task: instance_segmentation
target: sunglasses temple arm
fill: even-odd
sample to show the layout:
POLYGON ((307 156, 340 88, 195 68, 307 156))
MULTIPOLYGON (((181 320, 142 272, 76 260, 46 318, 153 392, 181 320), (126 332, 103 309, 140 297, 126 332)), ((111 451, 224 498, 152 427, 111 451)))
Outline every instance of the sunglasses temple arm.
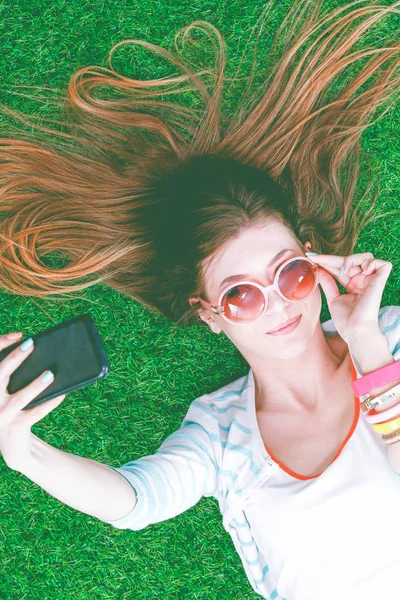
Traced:
MULTIPOLYGON (((200 302, 200 304, 205 308, 213 310, 212 311, 212 312, 216 312, 216 310, 219 310, 223 307, 220 307, 214 306, 202 299, 198 297, 194 298, 195 301, 200 302)), ((194 302, 190 303, 193 304, 194 302)))

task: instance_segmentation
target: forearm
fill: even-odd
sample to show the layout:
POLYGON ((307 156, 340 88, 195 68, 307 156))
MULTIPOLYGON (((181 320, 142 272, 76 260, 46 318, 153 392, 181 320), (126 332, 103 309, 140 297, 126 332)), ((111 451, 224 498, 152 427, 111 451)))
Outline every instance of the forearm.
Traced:
MULTIPOLYGON (((368 336, 360 336, 350 341, 348 345, 355 362, 358 371, 363 375, 367 374, 395 362, 395 360, 388 347, 386 337, 381 333, 368 336)), ((400 441, 393 444, 388 445, 388 458, 392 468, 396 473, 400 474, 400 441)), ((370 392, 370 397, 374 398, 397 385, 400 384, 400 378, 385 385, 375 389, 370 392)), ((399 397, 393 398, 393 400, 375 408, 375 412, 380 412, 392 407, 399 403, 399 397)))
POLYGON ((54 497, 73 508, 102 520, 115 520, 123 517, 133 509, 136 503, 136 495, 134 490, 127 480, 121 475, 107 466, 99 462, 59 450, 46 443, 32 433, 33 441, 31 456, 25 467, 19 471, 54 497))

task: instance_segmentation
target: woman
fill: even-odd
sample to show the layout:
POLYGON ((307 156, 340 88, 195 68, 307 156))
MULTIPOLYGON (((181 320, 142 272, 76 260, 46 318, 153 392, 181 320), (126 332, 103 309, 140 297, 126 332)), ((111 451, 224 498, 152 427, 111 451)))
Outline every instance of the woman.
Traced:
MULTIPOLYGON (((360 403, 384 398, 375 413, 396 408, 397 376, 355 395, 354 382, 395 364, 400 357, 400 306, 378 307, 392 263, 352 252, 362 226, 352 201, 358 166, 358 138, 369 112, 394 96, 399 82, 391 76, 399 61, 399 44, 349 55, 348 50, 364 31, 386 15, 398 14, 398 2, 389 7, 353 4, 332 12, 316 26, 321 4, 308 1, 292 8, 275 36, 277 40, 289 21, 285 51, 261 97, 246 117, 244 103, 229 122, 221 113, 224 55, 220 53, 213 96, 198 76, 173 58, 188 75, 161 81, 142 82, 119 76, 111 69, 105 74, 82 68, 70 81, 68 106, 75 111, 71 134, 46 130, 78 144, 72 149, 3 138, 1 176, 3 210, 10 213, 3 222, 1 285, 12 292, 42 296, 84 288, 102 280, 177 323, 190 324, 201 318, 215 334, 225 333, 250 365, 249 375, 192 401, 181 427, 166 439, 154 455, 141 457, 116 468, 57 450, 33 435, 29 428, 62 402, 62 397, 22 413, 21 409, 48 384, 37 379, 15 396, 5 394, 8 377, 34 348, 16 349, 1 365, 0 449, 8 466, 20 472, 66 504, 120 528, 138 529, 174 516, 194 505, 203 495, 215 497, 253 589, 264 598, 295 600, 397 598, 397 575, 400 564, 398 515, 400 453, 395 431, 382 435, 361 414, 360 403), (147 89, 190 79, 207 104, 205 114, 199 120, 197 111, 150 99, 158 93, 147 89), (323 95, 334 76, 361 56, 370 57, 363 71, 332 101, 325 104, 323 95), (296 81, 288 66, 292 56, 322 25, 327 36, 300 53, 305 70, 296 81), (349 100, 367 78, 390 58, 377 83, 357 98, 349 100), (99 99, 89 93, 97 87, 106 86, 127 96, 120 101, 99 99), (51 268, 42 259, 56 249, 70 261, 65 267, 51 268), (320 325, 321 295, 317 283, 323 286, 333 319, 320 325), (273 330, 299 315, 298 325, 277 336, 273 330), (383 506, 378 528, 365 527, 377 507, 383 506), (342 165, 347 175, 345 189, 339 184, 342 165), (335 279, 347 289, 348 295, 339 295, 335 279), (361 15, 365 19, 351 31, 347 31, 361 15), (305 256, 305 250, 316 249, 321 255, 305 256), (304 19, 297 38, 294 33, 304 19)), ((1 348, 13 342, 1 338, 1 348)))

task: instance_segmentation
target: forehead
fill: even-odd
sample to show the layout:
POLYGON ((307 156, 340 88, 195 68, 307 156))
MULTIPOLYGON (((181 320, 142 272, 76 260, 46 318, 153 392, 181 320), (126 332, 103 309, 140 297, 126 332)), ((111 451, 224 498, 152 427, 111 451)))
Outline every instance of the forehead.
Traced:
POLYGON ((204 271, 203 270, 206 288, 209 293, 215 293, 224 278, 241 273, 252 275, 255 277, 265 275, 266 265, 279 251, 285 248, 291 248, 298 251, 298 244, 289 230, 281 223, 275 221, 268 224, 250 227, 243 231, 234 239, 229 241, 208 263, 204 271))

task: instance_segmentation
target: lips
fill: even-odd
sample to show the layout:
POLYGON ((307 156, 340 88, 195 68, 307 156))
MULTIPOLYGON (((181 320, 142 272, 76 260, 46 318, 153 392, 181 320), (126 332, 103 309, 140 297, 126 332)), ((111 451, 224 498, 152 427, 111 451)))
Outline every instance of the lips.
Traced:
POLYGON ((299 315, 289 320, 282 324, 278 327, 267 332, 268 333, 274 333, 293 323, 299 319, 301 315, 299 315))

